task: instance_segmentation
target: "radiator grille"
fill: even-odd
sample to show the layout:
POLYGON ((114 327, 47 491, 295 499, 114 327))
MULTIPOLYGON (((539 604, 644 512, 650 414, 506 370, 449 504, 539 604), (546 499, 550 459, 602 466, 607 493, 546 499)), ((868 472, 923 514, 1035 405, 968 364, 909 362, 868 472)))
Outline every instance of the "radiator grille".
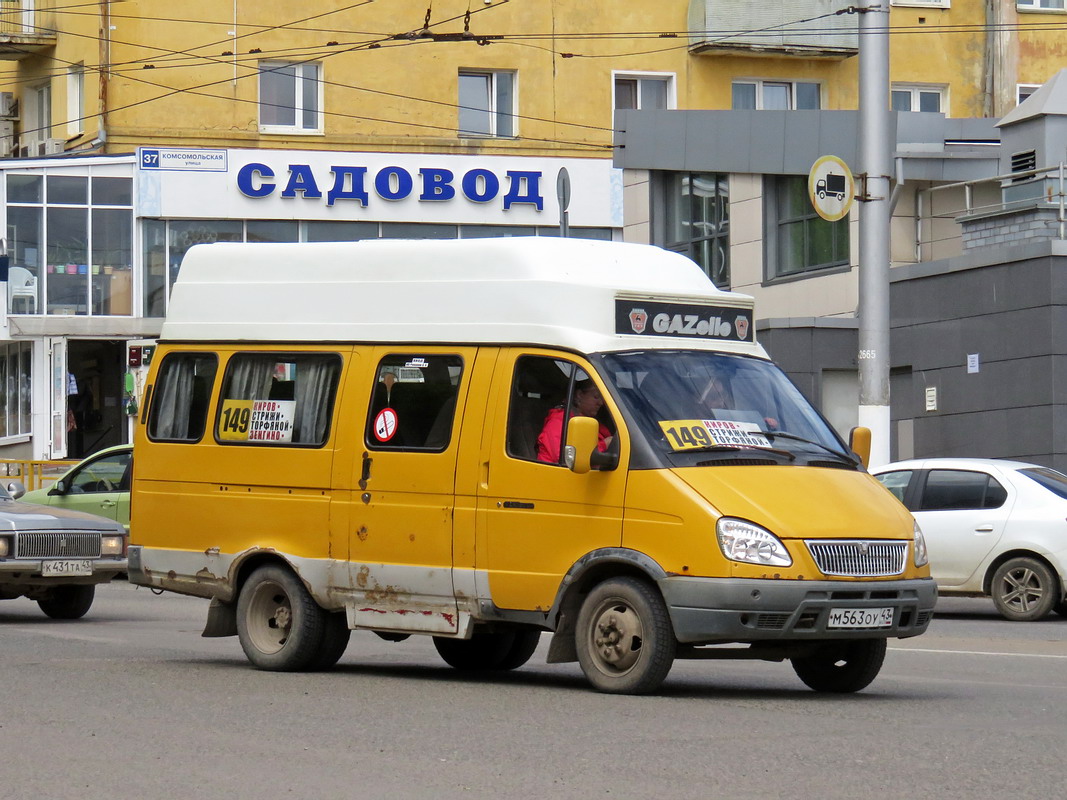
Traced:
POLYGON ((17 558, 27 559, 88 557, 93 559, 101 555, 101 534, 86 532, 24 532, 17 536, 17 558))
POLYGON ((908 550, 908 542, 892 541, 837 540, 831 541, 806 541, 810 553, 820 570, 827 575, 858 577, 872 577, 898 575, 904 571, 908 550))

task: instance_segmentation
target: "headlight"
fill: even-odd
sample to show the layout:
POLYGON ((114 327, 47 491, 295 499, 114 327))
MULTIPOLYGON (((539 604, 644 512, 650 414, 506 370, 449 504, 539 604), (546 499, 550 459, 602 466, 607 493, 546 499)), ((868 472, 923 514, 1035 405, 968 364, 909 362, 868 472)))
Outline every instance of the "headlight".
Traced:
POLYGON ((929 563, 928 554, 924 536, 917 522, 914 522, 914 563, 916 567, 922 567, 929 563))
POLYGON ((104 535, 101 539, 101 556, 123 556, 125 539, 125 535, 104 535))
POLYGON ((716 530, 719 545, 726 558, 735 561, 760 565, 787 566, 792 565, 792 560, 783 542, 770 532, 754 524, 740 520, 725 517, 718 520, 716 530))
POLYGON ((11 541, 10 537, 0 536, 0 558, 4 558, 8 557, 12 554, 11 541))

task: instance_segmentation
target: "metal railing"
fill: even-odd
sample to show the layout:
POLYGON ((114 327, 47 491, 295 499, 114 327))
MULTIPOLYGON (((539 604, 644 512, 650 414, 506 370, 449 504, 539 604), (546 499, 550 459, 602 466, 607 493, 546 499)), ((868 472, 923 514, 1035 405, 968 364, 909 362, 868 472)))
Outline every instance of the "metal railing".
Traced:
POLYGON ((65 461, 59 460, 52 461, 0 459, 0 475, 7 479, 15 479, 21 481, 28 491, 46 487, 52 484, 70 468, 78 462, 74 460, 65 461))
POLYGON ((993 213, 1041 205, 1057 208, 1058 239, 1067 239, 1067 170, 1064 162, 1054 166, 935 186, 917 192, 915 212, 917 260, 921 261, 921 249, 924 244, 931 244, 923 241, 923 223, 925 219, 950 215, 959 216, 980 213, 993 213), (963 188, 964 207, 953 211, 944 211, 933 215, 932 193, 963 188), (997 202, 976 205, 974 201, 975 189, 980 186, 997 183, 1002 195, 997 202), (1012 199, 1005 198, 1003 190, 1015 186, 1024 187, 1038 185, 1040 176, 1046 176, 1043 192, 1018 196, 1012 199), (930 197, 930 210, 924 209, 924 196, 930 197))

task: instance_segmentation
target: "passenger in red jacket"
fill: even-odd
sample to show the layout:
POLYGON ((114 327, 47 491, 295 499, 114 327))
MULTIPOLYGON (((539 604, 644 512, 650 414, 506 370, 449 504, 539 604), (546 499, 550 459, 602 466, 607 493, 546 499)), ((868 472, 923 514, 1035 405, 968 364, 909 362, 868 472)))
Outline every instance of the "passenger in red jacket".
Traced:
MULTIPOLYGON (((559 464, 564 415, 562 405, 550 410, 546 416, 542 430, 538 437, 538 461, 559 464)), ((569 417, 582 416, 595 417, 604 404, 603 396, 590 378, 578 382, 574 395, 569 417)), ((609 429, 601 423, 599 427, 598 451, 605 452, 613 439, 609 429)))

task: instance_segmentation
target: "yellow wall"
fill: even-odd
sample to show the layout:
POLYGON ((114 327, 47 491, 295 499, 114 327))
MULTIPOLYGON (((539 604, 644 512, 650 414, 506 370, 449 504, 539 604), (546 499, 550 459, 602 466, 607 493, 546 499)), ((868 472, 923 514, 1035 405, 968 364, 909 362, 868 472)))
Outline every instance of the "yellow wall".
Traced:
MULTIPOLYGON (((88 65, 84 92, 90 114, 108 103, 106 152, 128 152, 143 144, 515 154, 606 157, 611 153, 612 70, 675 73, 678 108, 729 108, 734 78, 795 79, 822 82, 824 108, 856 108, 858 60, 689 53, 686 39, 688 0, 653 3, 585 3, 539 0, 471 4, 470 32, 476 36, 505 36, 489 43, 391 39, 393 35, 422 28, 427 0, 355 3, 339 0, 303 5, 277 0, 198 0, 169 4, 156 0, 129 0, 96 6, 62 6, 55 11, 58 44, 39 55, 0 62, 0 88, 16 91, 53 76, 53 136, 67 138, 65 72, 72 62, 88 65), (324 67, 326 123, 324 135, 267 135, 258 132, 256 63, 265 58, 320 60, 324 67), (458 139, 457 134, 457 71, 465 67, 519 71, 520 139, 458 139), (109 61, 113 68, 105 76, 96 67, 109 61)), ((981 26, 987 21, 1047 26, 1064 20, 1063 14, 1019 13, 1011 2, 993 5, 959 0, 949 8, 893 6, 892 81, 947 86, 950 117, 1001 115, 1014 105, 1015 83, 1042 83, 1067 61, 1067 36, 1049 27, 987 37, 981 26)), ((430 27, 436 33, 462 33, 468 0, 436 0, 430 27)), ((99 134, 95 120, 86 120, 83 136, 67 147, 86 144, 99 134)))

